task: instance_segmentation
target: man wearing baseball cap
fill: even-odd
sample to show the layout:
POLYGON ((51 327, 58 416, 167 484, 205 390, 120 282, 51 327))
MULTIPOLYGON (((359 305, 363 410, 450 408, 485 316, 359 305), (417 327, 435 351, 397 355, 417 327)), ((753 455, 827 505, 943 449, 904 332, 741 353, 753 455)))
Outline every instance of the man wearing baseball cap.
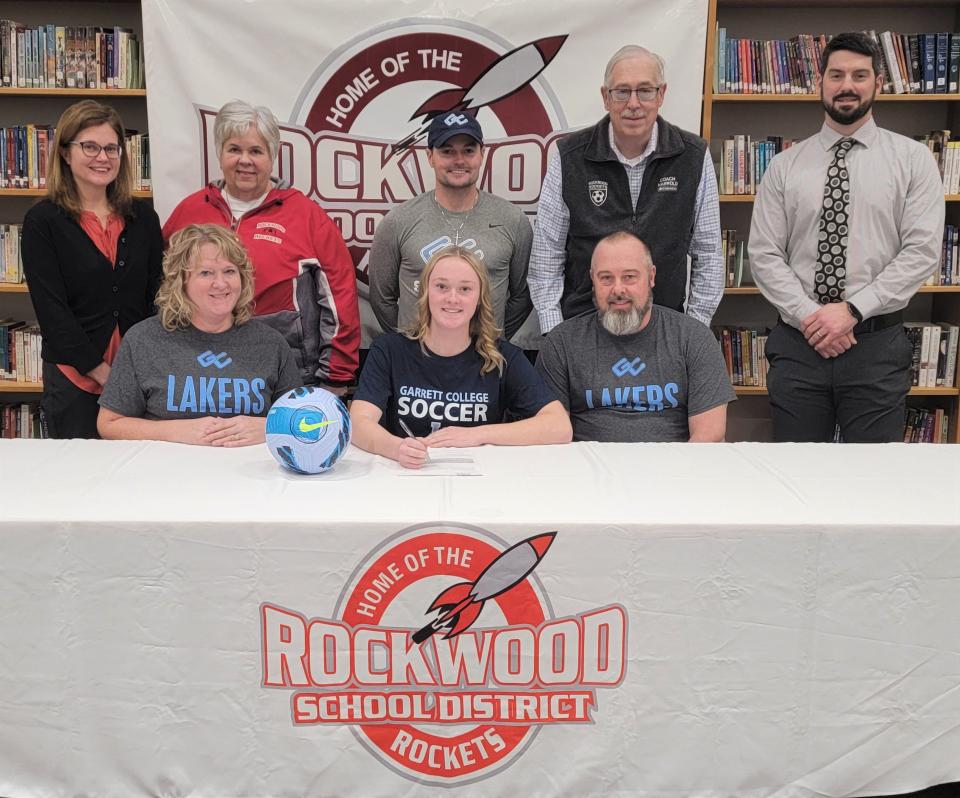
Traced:
POLYGON ((476 117, 465 111, 454 111, 434 117, 427 134, 427 159, 435 174, 435 187, 393 209, 380 223, 376 230, 369 258, 370 304, 384 331, 408 329, 415 319, 420 275, 424 266, 435 251, 452 244, 471 250, 486 266, 490 278, 495 317, 508 340, 520 327, 532 308, 526 278, 532 238, 532 228, 525 215, 508 201, 480 189, 477 185, 483 161, 483 134, 476 117))

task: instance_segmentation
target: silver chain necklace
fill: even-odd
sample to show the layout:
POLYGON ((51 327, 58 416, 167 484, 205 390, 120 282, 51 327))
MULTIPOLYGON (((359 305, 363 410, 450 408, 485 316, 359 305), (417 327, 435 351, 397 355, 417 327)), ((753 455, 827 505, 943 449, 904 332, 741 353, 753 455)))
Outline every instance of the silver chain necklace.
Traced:
MULTIPOLYGON (((470 217, 471 213, 478 205, 480 197, 480 193, 478 189, 476 198, 474 203, 466 212, 459 225, 454 232, 454 245, 459 247, 459 236, 464 226, 470 217)), ((436 193, 434 193, 434 202, 442 217, 448 224, 452 226, 453 222, 446 214, 443 207, 436 198, 436 193)))

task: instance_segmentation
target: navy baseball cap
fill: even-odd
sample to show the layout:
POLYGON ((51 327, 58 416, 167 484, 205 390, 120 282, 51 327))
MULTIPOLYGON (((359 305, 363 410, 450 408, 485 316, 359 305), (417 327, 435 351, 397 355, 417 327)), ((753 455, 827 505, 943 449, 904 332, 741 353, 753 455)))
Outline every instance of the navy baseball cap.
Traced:
POLYGON ((444 145, 448 140, 457 135, 468 135, 482 145, 483 141, 482 129, 474 116, 466 111, 453 111, 436 116, 432 121, 428 130, 427 147, 432 148, 444 145))

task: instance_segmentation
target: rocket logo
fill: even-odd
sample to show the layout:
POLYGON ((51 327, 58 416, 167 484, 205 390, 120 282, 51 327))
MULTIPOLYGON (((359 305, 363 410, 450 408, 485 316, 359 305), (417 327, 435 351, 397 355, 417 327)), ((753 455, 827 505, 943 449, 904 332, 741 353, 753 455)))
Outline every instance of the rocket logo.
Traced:
MULTIPOLYGON (((286 123, 282 124, 276 174, 322 205, 340 229, 355 264, 361 297, 366 296, 369 251, 377 225, 391 208, 433 188, 435 176, 426 159, 426 130, 435 116, 456 119, 466 110, 478 116, 486 142, 478 186, 510 201, 526 213, 534 215, 553 143, 569 129, 564 111, 547 79, 551 64, 561 53, 567 36, 562 33, 520 43, 506 43, 501 35, 470 23, 443 19, 411 18, 364 31, 325 58, 307 77, 286 123)), ((199 107, 198 111, 204 146, 201 174, 204 183, 219 176, 213 130, 216 107, 199 107)))
POLYGON ((390 537, 365 556, 346 583, 330 616, 305 615, 269 601, 260 605, 262 687, 290 694, 277 702, 277 711, 289 711, 293 725, 314 729, 320 746, 329 730, 348 725, 358 742, 385 766, 412 781, 440 786, 459 786, 494 776, 526 752, 544 728, 558 724, 581 725, 585 734, 602 713, 602 693, 621 684, 626 674, 627 616, 621 605, 610 605, 558 618, 538 574, 563 561, 563 551, 556 532, 540 532, 510 543, 484 530, 459 524, 434 524, 413 526, 390 537))
MULTIPOLYGON (((402 150, 421 140, 433 118, 448 111, 469 110, 475 114, 481 108, 493 105, 524 89, 553 59, 566 40, 567 36, 555 36, 540 39, 517 48, 491 61, 480 75, 467 87, 440 91, 421 104, 409 119, 425 118, 424 123, 419 129, 396 144, 394 150, 402 150)), ((456 113, 451 113, 443 119, 447 126, 466 123, 466 117, 456 113)))
POLYGON ((477 619, 485 601, 505 592, 519 583, 535 568, 552 542, 556 531, 530 538, 514 545, 493 561, 474 583, 467 582, 459 583, 442 592, 430 607, 430 611, 439 611, 436 619, 413 635, 412 640, 416 643, 422 643, 437 631, 444 630, 446 639, 459 635, 471 626, 477 619))

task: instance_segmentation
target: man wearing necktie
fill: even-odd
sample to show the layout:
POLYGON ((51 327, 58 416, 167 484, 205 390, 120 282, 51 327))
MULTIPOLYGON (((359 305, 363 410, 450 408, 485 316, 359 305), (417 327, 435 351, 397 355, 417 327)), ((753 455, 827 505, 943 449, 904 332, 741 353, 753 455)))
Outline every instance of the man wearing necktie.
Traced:
POLYGON ((765 351, 769 362, 768 384, 775 441, 831 441, 837 424, 846 442, 888 442, 902 440, 911 351, 902 324, 902 309, 939 264, 944 222, 944 192, 938 168, 925 145, 875 125, 871 105, 881 85, 879 53, 869 36, 845 32, 832 38, 822 53, 820 93, 826 119, 819 133, 776 155, 763 179, 755 201, 749 244, 752 273, 762 293, 778 309, 781 319, 769 336, 765 351))

